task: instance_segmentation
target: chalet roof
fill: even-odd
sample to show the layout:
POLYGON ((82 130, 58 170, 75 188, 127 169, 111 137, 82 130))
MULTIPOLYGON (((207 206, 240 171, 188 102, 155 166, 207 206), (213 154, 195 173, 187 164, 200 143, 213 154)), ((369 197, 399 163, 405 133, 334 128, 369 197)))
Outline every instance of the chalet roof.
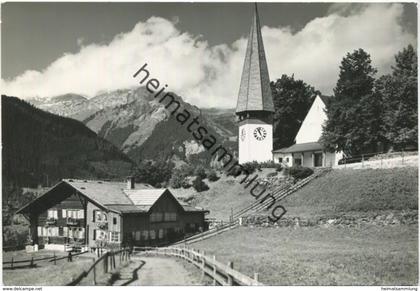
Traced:
POLYGON ((136 205, 148 206, 152 206, 161 196, 166 190, 167 189, 146 189, 140 190, 134 189, 136 190, 124 190, 130 200, 136 205))
POLYGON ((287 148, 283 148, 278 150, 272 151, 275 153, 294 153, 299 152, 312 151, 321 150, 324 148, 323 147, 320 143, 316 142, 308 142, 310 143, 305 143, 295 144, 287 148))
POLYGON ((142 212, 146 213, 150 208, 149 206, 129 205, 107 205, 108 208, 115 211, 122 213, 142 213, 142 212))
POLYGON ((183 207, 185 211, 200 212, 207 211, 205 212, 209 212, 204 209, 205 208, 191 206, 191 205, 182 204, 183 207))
POLYGON ((24 213, 36 203, 36 207, 42 204, 42 199, 46 198, 51 192, 52 189, 64 183, 72 187, 90 200, 103 207, 110 210, 123 213, 148 212, 150 209, 163 194, 167 193, 175 199, 185 211, 203 211, 205 210, 192 209, 189 207, 182 205, 178 199, 176 199, 168 189, 156 189, 147 184, 136 184, 135 189, 131 190, 126 189, 126 183, 120 182, 96 181, 90 180, 63 179, 61 182, 45 193, 33 201, 29 203, 17 211, 17 213, 24 213))
POLYGON ((236 108, 236 113, 251 111, 265 111, 274 112, 274 107, 273 103, 269 76, 263 43, 259 18, 258 13, 257 6, 255 3, 255 11, 252 25, 250 30, 245 58, 236 108))
MULTIPOLYGON (((97 181, 90 180, 63 179, 63 181, 69 184, 80 192, 93 200, 98 202, 103 205, 114 204, 134 204, 127 195, 124 195, 124 191, 126 187, 126 183, 120 182, 97 181)), ((148 189, 154 188, 152 186, 145 184, 136 184, 135 188, 148 189)))

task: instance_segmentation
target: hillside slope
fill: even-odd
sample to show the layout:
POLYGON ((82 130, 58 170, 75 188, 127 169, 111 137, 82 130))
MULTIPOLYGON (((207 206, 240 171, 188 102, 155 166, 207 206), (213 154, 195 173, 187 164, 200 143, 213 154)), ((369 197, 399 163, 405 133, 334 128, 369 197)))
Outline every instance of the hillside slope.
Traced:
MULTIPOLYGON (((284 219, 289 219, 294 217, 309 218, 339 216, 343 214, 368 212, 418 210, 418 168, 396 168, 394 169, 334 170, 314 180, 279 203, 287 209, 284 219)), ((255 201, 249 190, 244 188, 244 184, 240 184, 243 176, 236 177, 221 175, 217 182, 206 182, 211 189, 197 194, 193 189, 172 189, 177 195, 191 200, 196 205, 210 210, 210 217, 227 220, 232 210, 236 211, 246 207, 255 201)), ((263 179, 275 173, 275 169, 263 169, 254 173, 263 179)), ((268 212, 261 212, 257 215, 268 215, 268 212)), ((282 174, 276 174, 279 179, 282 174)))
POLYGON ((342 213, 393 210, 418 210, 418 168, 410 168, 375 169, 351 170, 353 169, 334 170, 324 176, 316 179, 284 200, 283 204, 288 210, 288 216, 305 217, 336 215, 342 213))
POLYGON ((95 133, 80 122, 72 119, 58 116, 41 110, 15 97, 9 97, 2 95, 2 102, 3 179, 3 187, 10 186, 36 186, 40 183, 46 185, 47 178, 50 185, 62 178, 68 177, 83 178, 120 178, 129 174, 135 165, 130 159, 111 143, 99 137, 95 133))

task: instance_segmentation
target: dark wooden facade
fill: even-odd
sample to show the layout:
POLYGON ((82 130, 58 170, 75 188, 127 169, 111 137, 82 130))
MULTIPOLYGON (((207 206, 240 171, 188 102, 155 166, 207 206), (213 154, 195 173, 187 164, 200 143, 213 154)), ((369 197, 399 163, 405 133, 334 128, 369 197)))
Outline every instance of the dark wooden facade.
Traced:
POLYGON ((167 190, 150 206, 127 211, 123 207, 119 209, 110 205, 102 205, 79 191, 63 181, 45 194, 20 210, 30 221, 31 232, 33 243, 42 246, 58 249, 62 246, 82 245, 94 249, 100 247, 128 245, 145 246, 163 245, 182 238, 187 235, 206 230, 205 211, 185 209, 173 195, 167 190))
POLYGON ((207 225, 205 222, 205 212, 185 211, 172 195, 165 194, 161 197, 152 207, 147 213, 133 213, 125 214, 123 221, 124 243, 140 246, 150 246, 166 244, 172 241, 178 240, 190 234, 207 230, 207 225), (161 217, 163 219, 155 219, 161 217))

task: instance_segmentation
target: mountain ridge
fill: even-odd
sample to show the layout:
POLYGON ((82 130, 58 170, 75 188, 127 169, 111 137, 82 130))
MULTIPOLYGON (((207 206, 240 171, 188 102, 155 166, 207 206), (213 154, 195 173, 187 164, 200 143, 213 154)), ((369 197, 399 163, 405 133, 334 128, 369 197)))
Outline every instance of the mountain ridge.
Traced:
MULTIPOLYGON (((101 93, 89 99, 82 100, 77 94, 74 100, 55 97, 55 103, 50 102, 43 104, 39 102, 33 104, 42 109, 81 121, 100 136, 108 140, 125 153, 137 163, 145 159, 179 159, 186 160, 195 141, 190 133, 178 126, 176 121, 164 104, 160 103, 144 86, 130 89, 122 89, 101 93)), ((236 123, 233 109, 221 109, 217 108, 201 109, 196 106, 184 101, 179 95, 171 92, 175 99, 181 104, 181 108, 188 110, 192 115, 200 117, 201 122, 224 144, 229 147, 235 153, 236 145, 232 142, 236 137, 236 123)))

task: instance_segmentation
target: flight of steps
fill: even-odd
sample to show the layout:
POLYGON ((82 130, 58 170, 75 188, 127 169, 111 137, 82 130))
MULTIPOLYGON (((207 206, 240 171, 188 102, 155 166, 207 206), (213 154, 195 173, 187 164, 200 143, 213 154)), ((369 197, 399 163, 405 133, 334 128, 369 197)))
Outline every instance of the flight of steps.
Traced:
POLYGON ((303 179, 298 181, 294 184, 284 183, 277 188, 271 187, 267 187, 268 191, 261 195, 262 197, 254 202, 250 205, 233 213, 233 220, 237 220, 238 218, 250 213, 255 213, 263 211, 270 207, 272 203, 272 199, 268 199, 264 200, 264 197, 270 193, 275 199, 276 203, 284 199, 292 194, 313 180, 323 175, 331 170, 331 168, 320 168, 315 170, 313 174, 303 179))

